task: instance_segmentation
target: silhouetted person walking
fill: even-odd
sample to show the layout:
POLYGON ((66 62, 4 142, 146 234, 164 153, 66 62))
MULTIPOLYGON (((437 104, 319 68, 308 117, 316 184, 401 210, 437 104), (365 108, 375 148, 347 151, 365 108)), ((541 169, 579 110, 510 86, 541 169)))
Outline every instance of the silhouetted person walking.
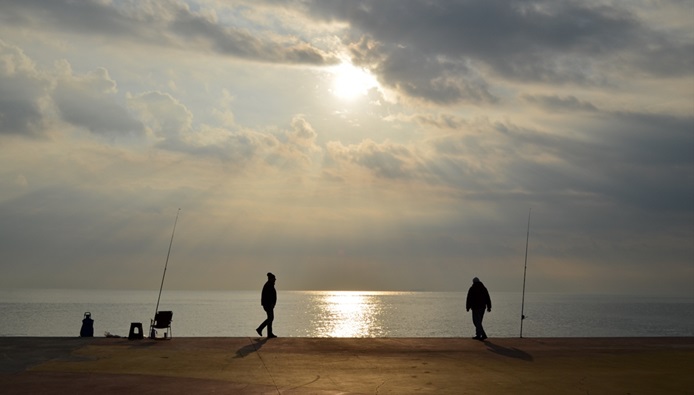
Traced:
POLYGON ((274 318, 274 309, 277 299, 277 295, 274 286, 276 279, 274 274, 268 272, 267 275, 268 279, 263 287, 261 297, 261 304, 267 315, 267 319, 255 330, 262 337, 262 332, 265 327, 268 329, 267 338, 274 338, 278 337, 273 332, 272 325, 274 318))
POLYGON ((485 340, 487 337, 482 324, 485 309, 489 312, 491 312, 491 300, 488 291, 481 281, 476 277, 475 277, 467 295, 466 306, 466 311, 470 311, 472 308, 472 319, 476 332, 476 336, 472 339, 481 340, 485 340))

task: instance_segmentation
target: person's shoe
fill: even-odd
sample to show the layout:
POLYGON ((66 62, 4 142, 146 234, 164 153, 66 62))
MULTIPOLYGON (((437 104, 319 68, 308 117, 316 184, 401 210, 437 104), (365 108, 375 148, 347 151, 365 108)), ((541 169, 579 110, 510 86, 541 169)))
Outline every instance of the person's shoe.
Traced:
POLYGON ((277 336, 273 334, 270 334, 266 337, 271 338, 277 338, 277 336))
POLYGON ((262 337, 262 330, 258 328, 257 327, 256 331, 259 335, 260 336, 262 337))
POLYGON ((487 339, 489 337, 485 336, 483 336, 478 339, 482 341, 483 341, 487 339))
POLYGON ((480 340, 481 338, 478 336, 474 336, 476 337, 472 337, 472 339, 476 340, 480 340))

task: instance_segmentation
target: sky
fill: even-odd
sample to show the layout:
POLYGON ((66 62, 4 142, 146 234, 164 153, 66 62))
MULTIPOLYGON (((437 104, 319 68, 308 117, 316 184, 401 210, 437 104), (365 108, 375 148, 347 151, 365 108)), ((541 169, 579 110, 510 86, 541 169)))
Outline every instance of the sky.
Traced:
POLYGON ((275 0, 0 0, 0 288, 158 289, 166 266, 166 289, 203 290, 260 289, 269 270, 277 276, 277 290, 382 290, 466 291, 476 275, 493 291, 521 292, 528 238, 526 291, 694 296, 694 4, 685 0, 463 0, 459 1, 275 0))

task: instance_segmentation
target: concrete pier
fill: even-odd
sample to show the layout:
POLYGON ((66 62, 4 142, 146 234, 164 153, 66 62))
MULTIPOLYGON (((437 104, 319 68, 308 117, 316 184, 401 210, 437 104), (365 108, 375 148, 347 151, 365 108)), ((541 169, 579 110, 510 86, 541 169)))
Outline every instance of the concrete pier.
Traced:
POLYGON ((313 394, 660 394, 694 394, 694 338, 559 338, 489 339, 485 342, 462 338, 369 338, 365 339, 307 338, 175 338, 171 340, 129 340, 125 338, 58 338, 0 337, 0 393, 5 394, 313 394))

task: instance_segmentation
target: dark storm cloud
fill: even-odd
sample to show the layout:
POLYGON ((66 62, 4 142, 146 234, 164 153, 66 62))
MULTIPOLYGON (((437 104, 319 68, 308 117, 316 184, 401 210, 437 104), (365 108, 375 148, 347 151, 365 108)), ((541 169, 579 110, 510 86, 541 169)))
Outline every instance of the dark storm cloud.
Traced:
MULTIPOLYGON (((461 101, 480 102, 492 102, 496 100, 489 91, 487 82, 462 62, 448 61, 443 61, 434 56, 420 52, 417 48, 397 47, 377 65, 373 66, 372 71, 381 76, 381 80, 385 85, 394 87, 412 97, 425 98, 436 103, 442 104, 461 101)), ((364 55, 353 48, 353 54, 364 55)))
POLYGON ((683 76, 690 75, 694 69, 694 44, 690 43, 675 44, 669 45, 668 43, 659 45, 648 45, 635 53, 633 61, 634 66, 650 74, 658 76, 683 76))
POLYGON ((694 185, 691 178, 694 173, 694 118, 662 114, 601 111, 589 104, 572 97, 562 98, 550 97, 533 97, 547 105, 560 108, 566 113, 560 124, 548 125, 542 130, 509 122, 473 121, 446 115, 431 117, 421 115, 411 118, 420 124, 441 129, 447 133, 434 136, 414 150, 404 145, 389 143, 378 144, 371 142, 356 145, 331 147, 332 158, 356 164, 379 178, 418 181, 437 187, 443 187, 470 200, 502 202, 508 204, 540 202, 567 205, 596 205, 657 212, 676 212, 691 216, 694 199, 694 185))
POLYGON ((355 60, 377 72, 382 82, 412 96, 440 103, 468 100, 480 102, 489 100, 488 79, 495 75, 512 80, 558 84, 566 83, 603 84, 609 79, 610 68, 619 68, 623 72, 639 72, 659 76, 691 74, 694 57, 691 43, 652 29, 629 10, 615 6, 573 1, 523 1, 487 0, 451 1, 414 1, 381 0, 377 1, 304 1, 306 12, 320 20, 348 22, 352 29, 345 39, 352 47, 355 60), (481 76, 471 70, 482 72, 486 69, 492 71, 481 76))
POLYGON ((615 148, 609 152, 611 165, 607 169, 608 173, 615 181, 609 191, 621 201, 628 202, 645 209, 658 210, 691 211, 694 206, 694 184, 692 180, 694 169, 694 118, 642 113, 615 113, 615 130, 608 130, 606 141, 606 145, 615 148))
POLYGON ((301 42, 293 37, 284 37, 281 42, 264 36, 264 31, 247 31, 230 26, 226 26, 215 18, 194 12, 181 1, 168 1, 114 2, 54 0, 29 0, 25 1, 0 1, 0 20, 3 24, 43 30, 50 28, 65 32, 124 40, 134 43, 200 50, 210 50, 222 54, 250 60, 283 63, 321 64, 335 62, 330 56, 306 42, 301 42))
POLYGON ((679 166, 694 165, 694 117, 685 117, 661 114, 629 112, 617 112, 612 114, 615 118, 618 128, 613 135, 610 142, 616 146, 620 145, 628 149, 620 156, 621 160, 648 165, 668 165, 679 166))
POLYGON ((513 180, 508 189, 522 188, 540 196, 556 194, 573 194, 575 199, 589 199, 612 206, 630 206, 642 210, 691 212, 694 192, 691 176, 694 172, 692 157, 694 150, 694 137, 691 133, 694 127, 694 118, 637 113, 603 113, 589 119, 582 119, 582 133, 579 137, 545 133, 508 124, 498 124, 493 127, 506 139, 506 172, 508 180, 513 180), (552 156, 552 162, 541 159, 552 156))

